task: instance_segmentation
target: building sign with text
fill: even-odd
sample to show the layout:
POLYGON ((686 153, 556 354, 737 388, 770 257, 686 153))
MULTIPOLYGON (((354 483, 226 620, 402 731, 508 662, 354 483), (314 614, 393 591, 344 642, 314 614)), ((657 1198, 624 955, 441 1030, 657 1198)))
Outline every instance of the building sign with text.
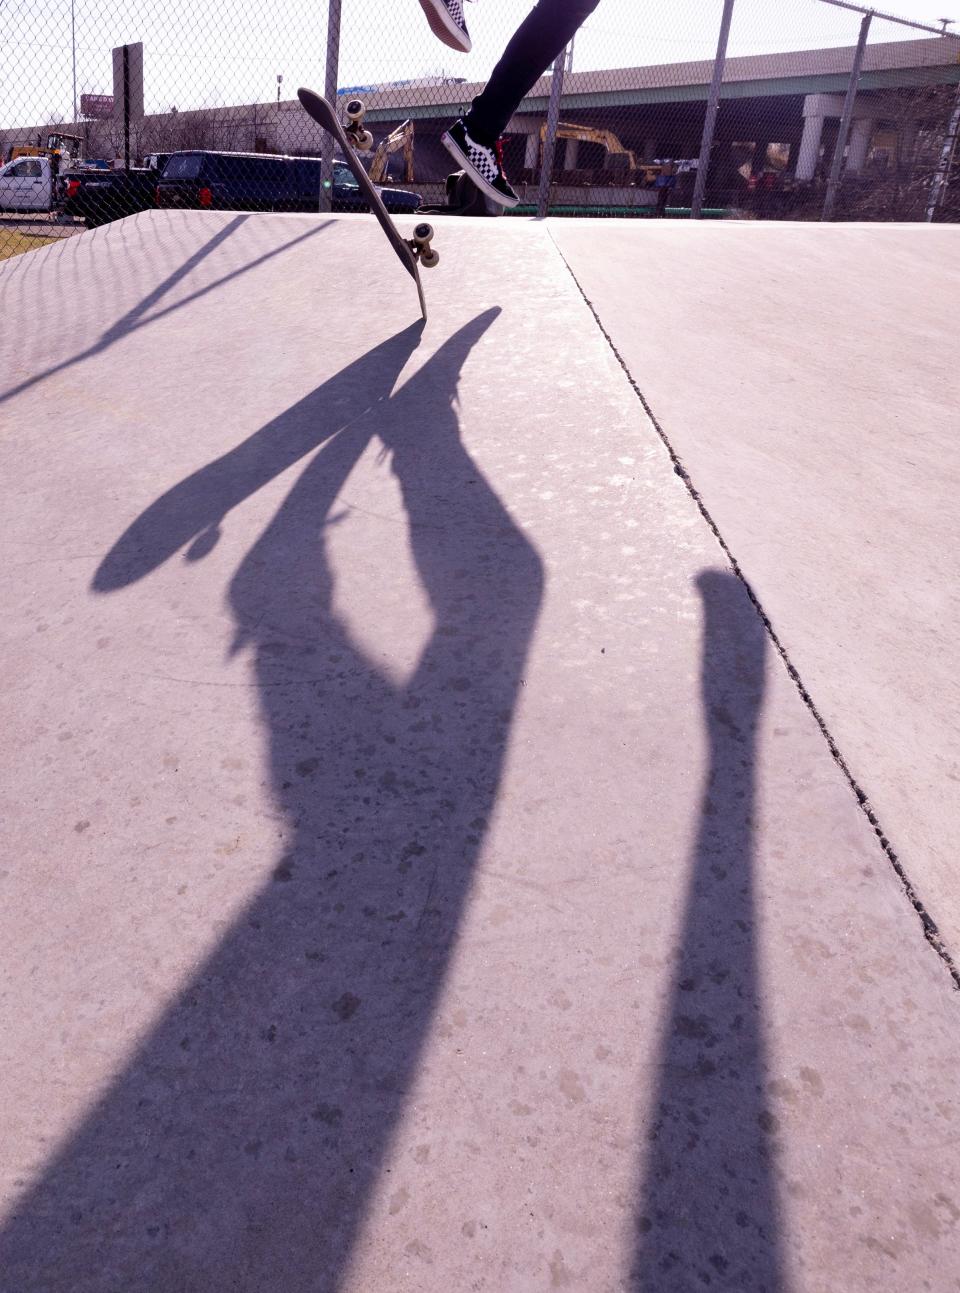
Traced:
POLYGON ((108 119, 113 115, 114 101, 114 95, 81 94, 80 99, 80 115, 85 118, 96 119, 108 119))

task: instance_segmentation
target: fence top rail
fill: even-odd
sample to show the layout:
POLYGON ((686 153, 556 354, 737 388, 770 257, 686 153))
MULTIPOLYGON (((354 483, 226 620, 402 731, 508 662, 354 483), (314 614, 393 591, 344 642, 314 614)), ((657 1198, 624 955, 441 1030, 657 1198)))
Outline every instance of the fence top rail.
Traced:
POLYGON ((848 0, 819 0, 819 2, 889 22, 899 25, 929 32, 936 35, 960 41, 960 32, 951 32, 947 29, 952 24, 952 20, 944 18, 939 20, 940 26, 936 26, 901 17, 872 7, 865 7, 852 3, 848 0))

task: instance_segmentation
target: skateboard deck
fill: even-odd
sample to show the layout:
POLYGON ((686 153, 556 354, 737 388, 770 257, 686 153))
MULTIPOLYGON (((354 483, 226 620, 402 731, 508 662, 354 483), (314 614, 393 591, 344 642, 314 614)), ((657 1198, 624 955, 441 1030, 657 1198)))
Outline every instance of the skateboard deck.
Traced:
MULTIPOLYGON (((418 260, 419 246, 416 239, 409 241, 402 236, 357 155, 334 109, 326 99, 307 88, 299 88, 298 98, 305 111, 339 144, 343 157, 361 188, 363 194, 399 259, 416 284, 423 320, 428 317, 420 276, 418 260)), ((426 230, 432 235, 431 226, 423 225, 414 230, 417 235, 426 230)))

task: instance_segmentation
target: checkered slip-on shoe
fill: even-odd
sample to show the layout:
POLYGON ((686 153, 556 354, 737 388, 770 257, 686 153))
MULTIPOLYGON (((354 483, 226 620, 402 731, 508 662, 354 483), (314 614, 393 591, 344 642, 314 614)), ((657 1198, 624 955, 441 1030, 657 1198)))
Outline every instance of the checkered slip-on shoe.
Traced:
POLYGON ((464 16, 463 0, 419 0, 433 33, 447 45, 461 52, 468 53, 472 47, 464 16))
POLYGON ((440 136, 449 153, 466 172, 477 187, 492 200, 507 208, 516 206, 520 199, 507 180, 503 170, 501 144, 499 140, 493 148, 478 143, 470 137, 461 119, 440 136))

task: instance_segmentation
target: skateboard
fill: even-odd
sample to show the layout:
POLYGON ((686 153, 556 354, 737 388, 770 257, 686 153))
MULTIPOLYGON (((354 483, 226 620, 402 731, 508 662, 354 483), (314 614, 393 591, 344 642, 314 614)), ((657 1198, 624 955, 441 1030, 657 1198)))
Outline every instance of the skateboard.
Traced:
POLYGON ((347 129, 342 125, 335 110, 325 98, 306 88, 299 88, 298 97, 303 108, 339 145, 345 161, 356 179, 372 212, 377 219, 399 259, 416 284, 423 320, 428 317, 418 266, 431 269, 439 262, 439 254, 430 244, 435 232, 429 223, 420 223, 415 226, 412 239, 405 239, 399 231, 354 149, 368 150, 372 143, 372 135, 362 127, 364 108, 361 100, 351 100, 346 105, 347 129))

